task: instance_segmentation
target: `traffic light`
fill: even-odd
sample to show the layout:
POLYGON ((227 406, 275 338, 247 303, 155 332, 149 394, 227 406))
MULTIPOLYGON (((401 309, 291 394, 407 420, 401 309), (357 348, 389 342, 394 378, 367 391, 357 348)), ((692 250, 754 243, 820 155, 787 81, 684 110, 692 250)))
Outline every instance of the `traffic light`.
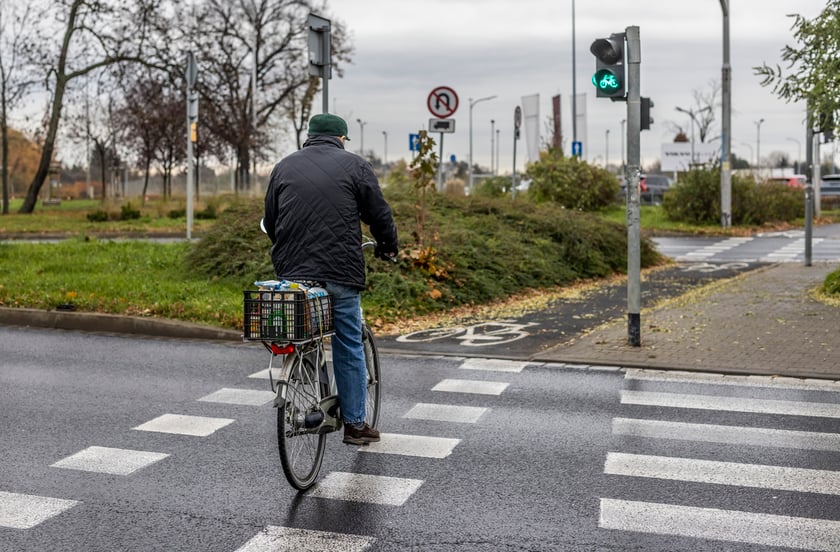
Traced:
POLYGON ((625 33, 612 33, 609 38, 598 38, 590 45, 590 51, 596 58, 596 71, 591 79, 596 89, 596 97, 604 97, 622 101, 626 95, 624 56, 625 33))
POLYGON ((650 129, 650 125, 653 124, 654 120, 650 115, 650 110, 654 105, 654 104, 649 97, 640 97, 640 130, 646 130, 650 129))

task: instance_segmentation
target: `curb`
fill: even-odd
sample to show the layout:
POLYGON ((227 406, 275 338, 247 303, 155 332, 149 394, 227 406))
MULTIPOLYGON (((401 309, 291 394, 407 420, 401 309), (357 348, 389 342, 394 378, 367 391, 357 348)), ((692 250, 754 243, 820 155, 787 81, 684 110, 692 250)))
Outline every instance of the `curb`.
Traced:
POLYGON ((179 322, 158 318, 135 317, 111 314, 65 312, 23 308, 0 308, 0 325, 5 325, 96 332, 128 334, 138 334, 156 337, 237 341, 242 341, 242 332, 230 330, 201 325, 179 322))

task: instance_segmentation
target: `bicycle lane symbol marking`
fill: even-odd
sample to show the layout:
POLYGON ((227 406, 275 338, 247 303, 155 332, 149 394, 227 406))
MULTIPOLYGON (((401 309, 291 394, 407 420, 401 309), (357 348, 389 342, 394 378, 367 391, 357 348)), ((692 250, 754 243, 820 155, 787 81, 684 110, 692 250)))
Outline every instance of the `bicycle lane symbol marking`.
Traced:
POLYGON ((465 326, 461 326, 423 330, 400 336, 395 341, 406 343, 427 342, 450 338, 460 341, 459 345, 474 347, 505 344, 530 336, 526 328, 539 325, 535 323, 518 323, 508 320, 492 322, 487 322, 465 326))

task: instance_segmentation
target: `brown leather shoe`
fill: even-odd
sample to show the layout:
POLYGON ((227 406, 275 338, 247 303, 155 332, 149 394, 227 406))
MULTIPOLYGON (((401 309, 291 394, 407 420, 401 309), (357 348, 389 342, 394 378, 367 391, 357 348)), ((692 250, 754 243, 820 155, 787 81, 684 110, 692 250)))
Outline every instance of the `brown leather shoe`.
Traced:
POLYGON ((376 442, 380 441, 380 435, 379 431, 365 423, 363 429, 356 429, 350 424, 344 424, 344 436, 343 441, 345 444, 360 445, 364 445, 372 442, 376 442))

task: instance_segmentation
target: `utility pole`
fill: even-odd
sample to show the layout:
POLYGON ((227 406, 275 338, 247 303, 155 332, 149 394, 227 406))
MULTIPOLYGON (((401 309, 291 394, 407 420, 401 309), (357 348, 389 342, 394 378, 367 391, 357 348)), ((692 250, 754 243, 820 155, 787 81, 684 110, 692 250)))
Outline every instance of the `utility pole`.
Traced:
POLYGON ((722 112, 721 161, 721 226, 727 228, 731 226, 732 217, 731 208, 731 78, 729 16, 729 0, 720 0, 723 16, 723 53, 722 76, 722 112))

